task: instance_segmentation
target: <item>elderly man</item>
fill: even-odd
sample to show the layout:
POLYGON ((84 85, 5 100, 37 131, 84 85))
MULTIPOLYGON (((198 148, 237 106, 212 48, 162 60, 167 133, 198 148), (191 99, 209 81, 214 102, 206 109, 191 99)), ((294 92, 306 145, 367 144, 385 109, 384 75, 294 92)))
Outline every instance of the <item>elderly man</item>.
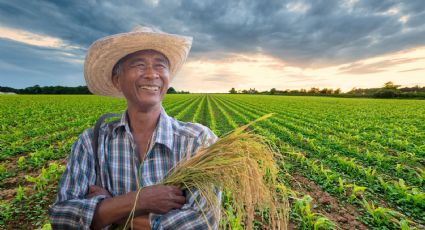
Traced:
POLYGON ((171 81, 187 58, 190 49, 192 38, 165 33, 148 28, 141 27, 132 32, 114 35, 98 40, 89 48, 85 63, 85 77, 88 87, 94 94, 118 97, 124 96, 127 102, 127 109, 119 121, 102 125, 99 132, 97 153, 93 151, 94 139, 93 128, 84 131, 72 148, 65 171, 60 181, 57 198, 49 211, 52 227, 56 229, 99 229, 125 223, 135 205, 135 216, 132 223, 133 229, 205 229, 218 227, 218 221, 213 215, 213 211, 206 211, 206 203, 196 190, 192 193, 185 193, 175 186, 166 186, 157 184, 166 176, 168 171, 180 161, 186 159, 195 153, 200 146, 213 144, 217 138, 208 128, 199 124, 180 122, 168 116, 161 104, 171 81), (95 185, 99 179, 101 186, 95 185))

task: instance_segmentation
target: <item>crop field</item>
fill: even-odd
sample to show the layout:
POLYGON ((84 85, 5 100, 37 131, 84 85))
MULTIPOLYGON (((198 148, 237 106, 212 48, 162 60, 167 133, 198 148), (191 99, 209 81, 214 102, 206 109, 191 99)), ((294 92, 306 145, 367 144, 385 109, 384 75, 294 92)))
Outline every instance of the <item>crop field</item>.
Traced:
MULTIPOLYGON (((201 123, 207 126, 220 136, 265 114, 274 113, 271 118, 254 124, 250 129, 268 139, 276 152, 280 171, 279 180, 286 185, 291 207, 289 229, 425 229, 425 100, 393 100, 249 95, 207 94, 178 94, 166 96, 163 105, 168 114, 180 120, 201 123)), ((5 95, 0 98, 0 229, 26 229, 48 227, 47 208, 55 199, 56 187, 72 145, 83 130, 93 126, 98 117, 108 112, 122 112, 127 108, 124 100, 93 96, 70 96, 66 95, 42 96, 5 95)), ((255 226, 259 229, 264 229, 259 220, 255 226)))

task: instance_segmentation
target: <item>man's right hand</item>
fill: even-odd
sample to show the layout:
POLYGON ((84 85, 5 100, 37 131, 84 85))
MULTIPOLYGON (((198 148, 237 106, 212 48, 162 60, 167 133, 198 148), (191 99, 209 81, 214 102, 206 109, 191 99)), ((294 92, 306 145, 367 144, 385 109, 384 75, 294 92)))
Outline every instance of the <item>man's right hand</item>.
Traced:
POLYGON ((144 187, 140 192, 138 200, 138 209, 143 212, 149 213, 164 214, 168 212, 172 209, 179 209, 186 203, 186 199, 181 190, 176 186, 156 185, 144 187))

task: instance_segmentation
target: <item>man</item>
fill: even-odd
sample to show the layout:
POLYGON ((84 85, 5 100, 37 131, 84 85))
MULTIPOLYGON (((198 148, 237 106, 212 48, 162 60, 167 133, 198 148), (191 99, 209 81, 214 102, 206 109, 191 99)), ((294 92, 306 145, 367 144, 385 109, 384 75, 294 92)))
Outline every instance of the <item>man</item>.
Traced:
POLYGON ((218 227, 218 221, 213 215, 212 210, 205 212, 208 208, 205 201, 195 189, 185 194, 178 187, 158 185, 176 163, 191 156, 203 145, 209 145, 215 142, 217 138, 207 127, 197 124, 180 122, 168 116, 164 110, 161 103, 166 93, 170 82, 186 60, 191 44, 192 38, 169 34, 143 27, 132 32, 114 35, 98 40, 89 48, 85 63, 85 78, 90 91, 95 94, 118 97, 124 96, 127 102, 127 109, 118 122, 112 122, 101 126, 98 139, 98 153, 93 153, 93 129, 85 130, 73 146, 65 171, 60 181, 57 198, 49 211, 52 227, 56 229, 97 229, 125 223, 134 205, 136 213, 132 223, 133 229, 205 229, 218 227), (99 172, 96 171, 94 154, 98 155, 99 172), (95 185, 97 175, 103 187, 95 185))

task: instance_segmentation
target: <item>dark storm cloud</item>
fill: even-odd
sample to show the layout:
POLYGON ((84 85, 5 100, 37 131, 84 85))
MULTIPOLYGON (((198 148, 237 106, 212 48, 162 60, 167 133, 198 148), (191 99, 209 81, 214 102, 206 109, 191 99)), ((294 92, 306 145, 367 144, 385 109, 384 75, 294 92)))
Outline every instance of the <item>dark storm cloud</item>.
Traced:
POLYGON ((77 53, 73 55, 71 51, 67 53, 62 51, 50 48, 43 48, 31 46, 16 42, 0 39, 0 51, 1 55, 0 64, 0 85, 19 88, 30 86, 38 84, 43 86, 52 85, 84 85, 82 71, 81 56, 77 53))
MULTIPOLYGON (((290 64, 304 67, 340 64, 414 47, 425 44, 425 2, 421 0, 398 1, 392 0, 374 0, 344 1, 337 0, 297 1, 283 1, 279 0, 261 1, 254 0, 238 1, 201 1, 189 0, 167 1, 135 1, 131 0, 119 1, 89 1, 85 0, 65 1, 5 1, 0 1, 0 26, 19 29, 59 38, 68 44, 81 47, 83 52, 95 40, 106 35, 128 31, 138 24, 154 26, 168 32, 194 36, 194 42, 190 58, 224 58, 236 53, 244 53, 248 54, 260 52, 279 58, 290 64), (404 15, 408 20, 404 23, 401 19, 404 15)), ((8 57, 2 54, 0 58, 3 62, 8 57)), ((16 52, 27 52, 24 50, 16 50, 16 52)), ((56 55, 53 51, 50 55, 56 55)))

